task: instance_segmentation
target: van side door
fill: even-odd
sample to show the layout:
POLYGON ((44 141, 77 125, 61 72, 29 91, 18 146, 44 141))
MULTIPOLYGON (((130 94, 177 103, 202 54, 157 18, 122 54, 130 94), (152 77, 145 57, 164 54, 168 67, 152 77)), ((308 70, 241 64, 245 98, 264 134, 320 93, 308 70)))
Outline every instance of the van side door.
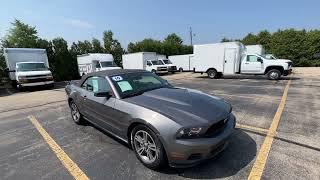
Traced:
POLYGON ((244 74, 259 74, 263 73, 263 59, 261 57, 254 55, 246 55, 246 57, 242 60, 241 65, 241 73, 244 74))

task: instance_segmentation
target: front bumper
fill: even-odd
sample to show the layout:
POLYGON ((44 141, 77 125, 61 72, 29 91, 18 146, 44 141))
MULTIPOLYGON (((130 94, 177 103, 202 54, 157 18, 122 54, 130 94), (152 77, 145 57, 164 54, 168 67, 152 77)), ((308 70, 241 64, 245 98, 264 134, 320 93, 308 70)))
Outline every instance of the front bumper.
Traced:
POLYGON ((171 72, 176 72, 177 71, 177 67, 175 66, 168 66, 168 71, 171 72))
POLYGON ((53 81, 43 81, 45 82, 41 82, 29 83, 19 83, 19 86, 22 87, 27 87, 38 86, 51 85, 55 82, 53 81))
POLYGON ((292 73, 292 69, 288 69, 290 70, 284 70, 283 75, 284 76, 290 75, 292 73))
POLYGON ((215 137, 210 138, 188 139, 177 139, 174 143, 169 145, 171 149, 167 153, 169 163, 171 167, 188 167, 193 166, 203 161, 211 158, 215 156, 221 152, 226 148, 228 144, 228 140, 230 136, 234 131, 236 122, 235 117, 236 116, 232 115, 223 131, 215 137))

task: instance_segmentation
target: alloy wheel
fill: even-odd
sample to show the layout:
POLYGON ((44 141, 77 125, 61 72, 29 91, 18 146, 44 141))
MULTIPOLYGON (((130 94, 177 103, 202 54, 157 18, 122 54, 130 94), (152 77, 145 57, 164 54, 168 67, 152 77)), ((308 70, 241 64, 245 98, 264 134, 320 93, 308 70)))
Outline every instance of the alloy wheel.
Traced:
POLYGON ((157 147, 154 140, 151 135, 147 132, 143 130, 140 130, 135 133, 133 143, 134 141, 135 150, 143 162, 150 164, 154 162, 157 158, 158 154, 157 147))

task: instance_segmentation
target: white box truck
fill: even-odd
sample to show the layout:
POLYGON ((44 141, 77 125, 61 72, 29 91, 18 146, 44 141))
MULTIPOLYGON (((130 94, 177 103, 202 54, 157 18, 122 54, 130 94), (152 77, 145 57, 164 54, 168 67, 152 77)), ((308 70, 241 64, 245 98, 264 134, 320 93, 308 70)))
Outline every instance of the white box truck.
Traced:
POLYGON ((194 59, 195 72, 207 73, 209 78, 220 78, 223 74, 227 75, 240 74, 265 75, 270 79, 275 80, 279 79, 282 76, 286 76, 292 72, 292 65, 293 65, 291 60, 275 60, 266 58, 261 55, 257 54, 250 54, 246 52, 245 47, 242 43, 238 42, 227 42, 225 43, 208 44, 200 45, 194 45, 194 59))
POLYGON ((126 54, 122 55, 122 61, 124 70, 125 69, 143 69, 151 72, 160 74, 167 73, 168 73, 168 68, 165 64, 158 60, 157 54, 154 52, 137 52, 139 53, 134 53, 126 54))
POLYGON ((186 71, 193 71, 194 66, 193 65, 193 59, 194 55, 192 54, 186 54, 184 55, 179 55, 169 56, 168 59, 175 65, 176 65, 177 70, 181 72, 186 71))
POLYGON ((77 57, 78 69, 80 76, 82 76, 89 73, 98 71, 116 69, 122 69, 114 63, 114 60, 112 54, 96 53, 90 53, 88 54, 78 55, 77 57))
POLYGON ((265 50, 262 45, 249 45, 245 46, 246 48, 246 53, 249 54, 254 54, 263 55, 265 54, 265 50))
POLYGON ((52 87, 54 86, 54 80, 51 72, 49 69, 49 65, 47 55, 45 49, 20 48, 4 48, 4 55, 7 68, 7 72, 9 72, 9 77, 12 82, 12 85, 17 88, 20 89, 24 87, 36 86, 45 85, 52 87))

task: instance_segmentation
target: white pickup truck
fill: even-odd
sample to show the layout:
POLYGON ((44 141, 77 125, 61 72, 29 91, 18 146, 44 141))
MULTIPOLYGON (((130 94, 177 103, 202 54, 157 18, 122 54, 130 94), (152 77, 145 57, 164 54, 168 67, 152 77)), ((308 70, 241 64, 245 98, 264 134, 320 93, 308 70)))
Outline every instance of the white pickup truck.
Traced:
POLYGON ((238 42, 228 42, 226 43, 207 44, 201 45, 194 45, 194 64, 195 72, 207 73, 210 78, 219 78, 223 75, 244 74, 261 75, 265 75, 272 80, 276 80, 291 73, 293 64, 291 60, 279 59, 271 59, 262 55, 256 54, 251 54, 246 52, 246 48, 242 43, 238 42))
POLYGON ((4 55, 7 67, 7 72, 9 72, 9 77, 12 82, 12 85, 17 88, 20 89, 24 87, 37 86, 43 86, 45 85, 50 87, 54 87, 54 80, 51 72, 49 69, 49 65, 47 55, 45 49, 20 48, 4 48, 4 55))

